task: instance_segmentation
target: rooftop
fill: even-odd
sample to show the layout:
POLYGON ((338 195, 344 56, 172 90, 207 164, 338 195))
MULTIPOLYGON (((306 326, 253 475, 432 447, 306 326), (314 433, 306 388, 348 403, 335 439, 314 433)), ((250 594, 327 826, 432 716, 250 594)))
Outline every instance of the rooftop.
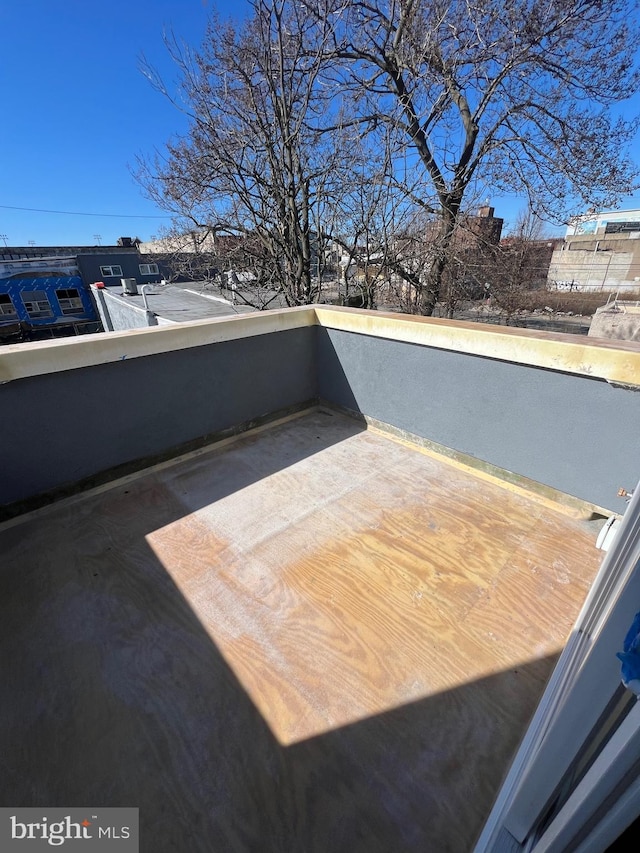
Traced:
MULTIPOLYGON (((635 465, 640 397, 639 344, 313 306, 3 348, 0 354, 0 393, 5 441, 0 445, 3 575, 0 658, 11 703, 3 703, 0 751, 5 760, 0 803, 139 806, 145 850, 235 850, 472 851, 564 646, 593 635, 584 626, 584 605, 606 582, 595 540, 606 516, 625 507, 616 493, 635 465)), ((543 774, 547 786, 522 802, 508 828, 521 839, 535 825, 577 754, 568 735, 543 774)), ((572 728, 590 733, 620 682, 616 645, 572 728)))
MULTIPOLYGON (((159 284, 144 286, 148 308, 163 320, 176 323, 254 312, 252 307, 239 304, 235 306, 230 297, 222 296, 212 289, 204 287, 202 282, 173 282, 167 286, 159 284)), ((143 312, 145 305, 145 298, 140 291, 137 295, 123 295, 121 285, 108 288, 109 295, 128 306, 134 306, 143 312)))
POLYGON ((600 562, 591 526, 520 490, 362 426, 346 416, 322 408, 51 507, 0 534, 5 602, 12 607, 0 630, 0 652, 12 690, 11 712, 3 721, 4 786, 16 802, 29 805, 86 802, 136 803, 144 817, 147 850, 178 849, 194 824, 200 829, 189 850, 246 850, 277 837, 279 850, 438 851, 469 851, 492 804, 511 757, 579 611, 600 562))

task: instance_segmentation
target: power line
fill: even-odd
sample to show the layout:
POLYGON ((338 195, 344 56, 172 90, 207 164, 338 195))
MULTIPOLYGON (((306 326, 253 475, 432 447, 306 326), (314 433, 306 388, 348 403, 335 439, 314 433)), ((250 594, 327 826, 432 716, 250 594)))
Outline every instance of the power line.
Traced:
POLYGON ((118 214, 96 213, 42 209, 23 207, 4 205, 0 205, 0 208, 32 212, 39 212, 53 214, 70 215, 96 217, 129 218, 154 219, 166 219, 171 217, 171 214, 163 215, 140 215, 118 214))

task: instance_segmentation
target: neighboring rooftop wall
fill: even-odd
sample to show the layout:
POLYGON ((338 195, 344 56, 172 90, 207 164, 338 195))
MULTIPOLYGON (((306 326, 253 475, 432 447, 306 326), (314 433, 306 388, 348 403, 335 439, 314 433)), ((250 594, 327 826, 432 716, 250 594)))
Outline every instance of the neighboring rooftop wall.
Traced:
POLYGON ((117 295, 104 288, 99 288, 92 284, 91 288, 104 329, 109 332, 145 328, 158 325, 158 321, 153 311, 128 303, 126 297, 117 295))
POLYGON ((223 340, 214 322, 187 330, 170 327, 142 331, 89 336, 53 347, 47 342, 18 352, 17 356, 38 361, 40 374, 13 379, 0 373, 4 439, 0 451, 0 505, 20 501, 76 482, 124 464, 157 458, 261 418, 305 404, 316 396, 313 337, 306 328, 277 329, 279 323, 242 325, 242 319, 233 326, 225 325, 223 340), (163 340, 168 350, 144 355, 144 346, 157 347, 163 340), (64 357, 71 368, 84 358, 85 364, 74 369, 65 369, 64 357), (42 363, 51 361, 51 370, 46 373, 42 363))

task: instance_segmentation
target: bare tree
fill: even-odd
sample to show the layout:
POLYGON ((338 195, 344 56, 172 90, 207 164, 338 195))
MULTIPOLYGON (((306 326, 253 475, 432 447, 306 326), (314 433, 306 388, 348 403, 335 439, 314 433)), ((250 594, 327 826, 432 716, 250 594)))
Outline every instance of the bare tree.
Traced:
MULTIPOLYGON (((318 38, 318 27, 309 32, 301 6, 284 0, 254 0, 252 16, 239 27, 212 17, 202 49, 194 52, 172 40, 167 43, 181 74, 180 100, 171 98, 186 111, 192 121, 188 135, 168 144, 166 155, 139 164, 138 178, 154 200, 175 212, 181 230, 194 230, 213 246, 222 236, 242 238, 241 250, 237 254, 240 270, 247 274, 240 298, 264 308, 280 295, 288 306, 309 303, 318 299, 321 279, 312 269, 326 183, 332 167, 331 139, 310 128, 309 115, 320 109, 321 97, 317 84, 323 49, 313 49, 312 40, 318 38)), ((163 82, 148 65, 144 68, 155 87, 170 95, 163 82)))
POLYGON ((342 126, 334 129, 338 150, 344 153, 337 165, 332 195, 331 212, 326 222, 326 234, 338 248, 338 269, 341 295, 345 304, 368 308, 376 307, 378 289, 389 282, 395 257, 394 250, 394 236, 400 224, 405 200, 390 178, 390 163, 391 141, 387 138, 374 145, 369 137, 362 138, 359 128, 355 131, 346 117, 341 115, 342 126))
POLYGON ((170 227, 160 227, 159 233, 151 238, 151 245, 146 247, 162 265, 168 281, 189 280, 211 283, 219 282, 219 270, 207 230, 194 228, 191 222, 174 222, 170 227))
POLYGON ((446 265, 451 260, 453 235, 468 191, 479 188, 525 195, 536 214, 561 221, 580 208, 612 205, 619 196, 631 191, 638 173, 626 158, 627 145, 638 127, 637 120, 625 121, 615 113, 615 105, 636 93, 640 79, 635 59, 639 33, 638 0, 377 0, 299 0, 326 36, 326 21, 331 24, 331 43, 325 50, 324 78, 358 115, 362 128, 373 135, 388 126, 403 132, 406 148, 398 154, 391 177, 397 179, 408 147, 414 152, 413 167, 418 176, 406 194, 440 223, 427 276, 418 283, 421 311, 431 314, 440 296, 446 265))
POLYGON ((493 304, 504 311, 508 317, 518 311, 531 309, 531 291, 546 287, 548 269, 553 247, 550 239, 545 237, 544 223, 529 209, 524 209, 519 214, 510 232, 501 242, 494 252, 490 263, 485 266, 484 275, 490 285, 490 293, 493 304))

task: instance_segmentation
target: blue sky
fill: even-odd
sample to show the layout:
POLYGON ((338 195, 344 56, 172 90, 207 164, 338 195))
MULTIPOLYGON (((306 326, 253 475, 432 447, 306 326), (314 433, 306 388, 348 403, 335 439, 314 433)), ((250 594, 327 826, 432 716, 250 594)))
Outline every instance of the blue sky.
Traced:
MULTIPOLYGON (((114 244, 119 236, 137 236, 148 240, 169 218, 145 198, 130 172, 137 155, 149 155, 172 135, 185 129, 185 120, 173 106, 151 87, 138 68, 142 52, 170 82, 175 74, 163 43, 163 31, 171 27, 178 37, 195 46, 201 42, 212 0, 109 0, 105 2, 82 0, 6 0, 0 4, 0 82, 4 105, 0 138, 0 233, 10 245, 97 244, 114 244), (98 214, 102 216, 53 214, 13 208, 25 208, 98 214)), ((519 199, 492 199, 497 214, 512 222, 523 205, 519 199)), ((240 15, 248 7, 243 0, 219 0, 216 5, 222 15, 240 15)), ((621 206, 640 207, 640 192, 621 206)), ((635 96, 634 107, 640 110, 640 97, 635 96)))
MULTIPOLYGON (((143 197, 129 170, 138 154, 148 154, 186 126, 179 112, 151 87, 138 68, 141 52, 171 79, 174 73, 163 43, 163 30, 170 26, 179 37, 195 45, 201 42, 211 5, 204 0, 106 0, 6 0, 0 3, 0 80, 3 103, 0 140, 0 235, 5 234, 9 245, 27 245, 96 244, 95 235, 101 235, 102 244, 113 244, 120 235, 150 237, 167 218, 123 218, 129 216, 160 217, 164 213, 143 197), (59 215, 9 209, 3 206, 109 214, 101 217, 59 215)), ((244 8, 244 2, 217 3, 223 15, 244 8)))

